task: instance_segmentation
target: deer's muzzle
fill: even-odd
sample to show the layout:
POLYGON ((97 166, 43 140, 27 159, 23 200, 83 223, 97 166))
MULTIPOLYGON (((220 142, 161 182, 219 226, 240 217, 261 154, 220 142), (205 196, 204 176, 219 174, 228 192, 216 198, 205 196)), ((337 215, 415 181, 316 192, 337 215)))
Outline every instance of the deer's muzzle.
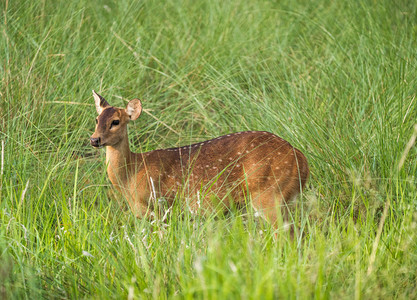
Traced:
POLYGON ((90 143, 92 146, 97 148, 101 146, 100 143, 100 138, 95 138, 91 137, 90 139, 90 143))

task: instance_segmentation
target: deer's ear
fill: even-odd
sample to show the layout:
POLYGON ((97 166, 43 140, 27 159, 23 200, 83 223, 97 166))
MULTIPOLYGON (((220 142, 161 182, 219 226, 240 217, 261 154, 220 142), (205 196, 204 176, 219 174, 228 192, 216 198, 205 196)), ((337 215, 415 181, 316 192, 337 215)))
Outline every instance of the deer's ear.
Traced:
POLYGON ((142 105, 140 100, 138 99, 134 99, 130 101, 129 102, 125 110, 127 114, 132 121, 137 119, 140 115, 142 111, 142 105))
POLYGON ((101 96, 98 94, 93 90, 92 89, 94 100, 95 100, 95 104, 98 115, 100 115, 105 107, 109 106, 108 102, 101 96))

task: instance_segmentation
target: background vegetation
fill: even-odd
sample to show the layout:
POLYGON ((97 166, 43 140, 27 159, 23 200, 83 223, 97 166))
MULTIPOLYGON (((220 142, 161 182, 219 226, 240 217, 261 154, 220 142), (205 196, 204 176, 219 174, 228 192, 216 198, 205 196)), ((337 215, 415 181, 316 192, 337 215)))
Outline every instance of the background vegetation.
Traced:
POLYGON ((416 97, 417 1, 288 1, 217 1, 97 1, 6 1, 0 2, 0 135, 2 155, 0 177, 0 298, 200 298, 408 298, 416 298, 417 234, 417 150, 413 144, 416 134, 417 112, 416 97), (99 90, 112 105, 122 106, 133 97, 142 98, 145 112, 130 128, 132 147, 136 152, 186 144, 241 130, 267 130, 283 137, 307 155, 311 169, 308 189, 300 199, 293 217, 299 229, 293 241, 282 231, 274 242, 271 228, 253 216, 235 212, 226 216, 202 218, 174 208, 166 223, 160 218, 152 221, 138 220, 114 201, 105 171, 104 152, 91 149, 88 139, 94 128, 95 113, 91 89, 99 90))

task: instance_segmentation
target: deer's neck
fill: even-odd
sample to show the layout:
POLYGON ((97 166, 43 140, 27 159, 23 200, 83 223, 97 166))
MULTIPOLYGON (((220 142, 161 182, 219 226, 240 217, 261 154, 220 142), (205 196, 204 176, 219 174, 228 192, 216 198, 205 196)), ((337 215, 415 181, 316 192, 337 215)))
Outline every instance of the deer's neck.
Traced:
POLYGON ((127 134, 126 137, 118 144, 114 146, 106 146, 106 161, 108 174, 109 178, 113 185, 118 186, 126 184, 127 180, 129 177, 129 169, 130 169, 134 154, 130 151, 128 139, 127 134))

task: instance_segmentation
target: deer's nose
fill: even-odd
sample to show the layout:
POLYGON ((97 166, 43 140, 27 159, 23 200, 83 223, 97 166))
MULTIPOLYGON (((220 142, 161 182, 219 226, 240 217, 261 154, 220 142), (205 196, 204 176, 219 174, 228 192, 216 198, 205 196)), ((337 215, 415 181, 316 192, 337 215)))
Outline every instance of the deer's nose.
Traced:
POLYGON ((94 147, 99 147, 100 145, 100 138, 92 138, 91 136, 90 141, 91 145, 94 147))

